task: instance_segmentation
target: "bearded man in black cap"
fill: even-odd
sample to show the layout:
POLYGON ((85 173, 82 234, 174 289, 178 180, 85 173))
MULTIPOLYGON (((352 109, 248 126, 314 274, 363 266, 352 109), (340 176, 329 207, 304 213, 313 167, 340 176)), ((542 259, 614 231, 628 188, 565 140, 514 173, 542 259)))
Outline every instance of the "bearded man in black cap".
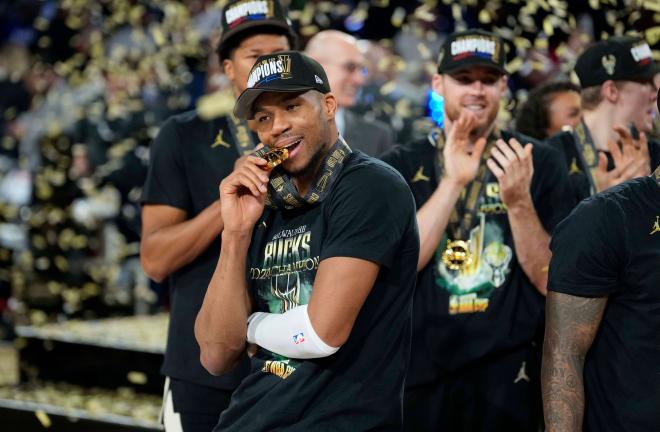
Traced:
POLYGON ((598 42, 587 48, 579 57, 574 69, 582 87, 581 94, 583 113, 583 121, 572 130, 556 135, 547 143, 563 152, 576 198, 580 200, 632 178, 649 175, 652 168, 660 164, 660 143, 647 141, 646 134, 652 131, 656 99, 656 89, 652 81, 658 71, 658 65, 653 61, 650 47, 643 39, 625 35, 598 42))
POLYGON ((572 208, 568 178, 558 152, 524 136, 497 128, 495 123, 501 100, 506 93, 505 49, 502 38, 477 29, 450 35, 442 47, 432 88, 444 98, 444 130, 434 130, 427 139, 397 148, 382 158, 403 174, 415 196, 420 237, 419 277, 413 306, 413 341, 404 404, 405 431, 537 431, 541 420, 539 375, 540 365, 540 335, 549 259, 549 232, 572 208))
POLYGON ((660 431, 660 273, 660 165, 652 175, 627 181, 585 200, 556 228, 551 245, 552 253, 546 310, 547 317, 542 370, 543 399, 546 430, 552 432, 605 431, 660 431))
POLYGON ((237 100, 235 115, 254 120, 260 140, 277 154, 288 154, 288 158, 271 170, 276 161, 251 157, 220 184, 223 224, 221 255, 194 327, 204 366, 214 374, 232 369, 249 344, 255 344, 251 371, 234 393, 229 408, 222 413, 216 431, 331 430, 335 431, 400 430, 402 419, 402 394, 410 347, 411 309, 419 245, 413 198, 403 178, 391 167, 358 151, 353 151, 338 133, 334 118, 338 102, 330 90, 325 72, 317 62, 299 52, 291 51, 260 57, 248 78, 248 87, 237 100))
MULTIPOLYGON (((210 431, 217 422, 220 412, 227 407, 232 392, 248 371, 248 363, 246 358, 231 372, 215 378, 204 370, 199 360, 199 348, 194 339, 194 321, 219 254, 219 235, 223 228, 217 184, 231 172, 237 159, 252 150, 259 141, 249 130, 245 121, 230 114, 212 119, 202 119, 196 110, 170 118, 162 127, 151 148, 149 171, 143 193, 141 262, 146 273, 156 281, 168 280, 171 291, 171 311, 167 345, 162 373, 167 376, 164 406, 164 423, 167 431, 210 431)), ((295 41, 295 36, 290 28, 284 11, 276 0, 258 1, 229 1, 223 10, 221 38, 218 47, 218 54, 226 75, 232 82, 236 96, 245 88, 249 71, 258 55, 289 49, 295 41)))

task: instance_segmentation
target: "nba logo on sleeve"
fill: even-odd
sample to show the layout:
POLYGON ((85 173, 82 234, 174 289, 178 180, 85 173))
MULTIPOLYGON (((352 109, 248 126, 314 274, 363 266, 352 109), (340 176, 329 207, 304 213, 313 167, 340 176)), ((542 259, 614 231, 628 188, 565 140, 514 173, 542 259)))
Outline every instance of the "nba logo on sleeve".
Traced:
POLYGON ((305 333, 301 332, 300 333, 293 335, 293 341, 296 345, 301 343, 305 341, 304 334, 305 333))

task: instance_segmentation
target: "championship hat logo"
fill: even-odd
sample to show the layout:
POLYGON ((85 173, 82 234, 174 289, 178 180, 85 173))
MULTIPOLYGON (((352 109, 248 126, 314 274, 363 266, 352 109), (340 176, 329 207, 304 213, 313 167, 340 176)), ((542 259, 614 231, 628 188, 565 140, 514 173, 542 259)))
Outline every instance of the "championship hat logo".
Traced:
POLYGON ((274 16, 273 5, 271 0, 260 0, 258 1, 251 0, 247 1, 239 2, 226 11, 225 16, 228 27, 232 28, 248 20, 261 20, 270 18, 274 16))
POLYGON ((247 88, 251 88, 257 85, 261 85, 270 81, 278 79, 288 79, 292 78, 291 69, 291 57, 288 55, 277 55, 277 57, 268 58, 263 60, 254 66, 248 78, 247 88))
POLYGON ((490 60, 497 62, 499 57, 500 45, 497 40, 482 36, 469 36, 458 38, 451 43, 450 48, 450 52, 453 61, 461 60, 468 57, 474 56, 490 60))
POLYGON ((631 54, 634 60, 639 63, 640 66, 646 65, 652 61, 652 53, 650 48, 648 44, 644 42, 641 42, 630 49, 631 54))

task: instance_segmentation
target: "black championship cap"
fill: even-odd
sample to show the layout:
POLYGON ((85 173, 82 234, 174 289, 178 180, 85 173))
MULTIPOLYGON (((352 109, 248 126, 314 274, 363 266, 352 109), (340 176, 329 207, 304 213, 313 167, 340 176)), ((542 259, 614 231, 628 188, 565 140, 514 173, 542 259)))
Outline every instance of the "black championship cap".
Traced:
POLYGON ((645 81, 651 81, 655 73, 659 72, 657 65, 652 58, 652 53, 648 44, 641 38, 629 36, 614 37, 596 43, 587 48, 580 56, 577 61, 574 69, 579 79, 582 88, 586 88, 600 85, 608 80, 645 81))
POLYGON ((229 0, 222 11, 221 20, 221 33, 218 50, 221 60, 228 57, 227 49, 229 45, 229 41, 238 36, 246 30, 257 27, 262 28, 266 31, 270 30, 286 35, 292 45, 298 40, 290 25, 285 9, 281 6, 277 0, 229 0))
POLYGON ((265 92, 302 92, 313 89, 325 94, 331 91, 325 71, 320 64, 303 53, 296 51, 284 51, 259 57, 249 73, 247 87, 238 98, 233 113, 240 118, 253 118, 252 105, 259 95, 265 92))
POLYGON ((481 30, 474 29, 450 34, 444 42, 439 54, 438 61, 438 73, 450 73, 462 69, 474 66, 483 66, 490 67, 506 75, 505 63, 506 55, 502 39, 498 36, 492 33, 481 30))

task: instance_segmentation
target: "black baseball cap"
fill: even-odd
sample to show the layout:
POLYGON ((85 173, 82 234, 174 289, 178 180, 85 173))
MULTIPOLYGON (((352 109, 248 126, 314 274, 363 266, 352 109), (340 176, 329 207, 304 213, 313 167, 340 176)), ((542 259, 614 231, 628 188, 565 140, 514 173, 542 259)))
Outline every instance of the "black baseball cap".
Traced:
POLYGON ((292 28, 285 9, 277 0, 233 0, 227 2, 221 13, 221 34, 217 52, 221 60, 227 58, 229 49, 234 41, 248 30, 256 31, 256 29, 281 33, 287 37, 292 47, 297 43, 297 37, 292 28))
POLYGON ((253 118, 252 106, 255 100, 264 92, 303 92, 309 90, 316 90, 324 94, 331 91, 325 71, 319 63, 306 55, 298 51, 285 51, 261 56, 257 59, 248 76, 247 87, 238 98, 233 113, 240 118, 253 118))
POLYGON ((620 36, 597 42, 586 49, 577 60, 574 70, 579 79, 582 88, 586 88, 600 85, 606 81, 611 80, 640 81, 650 81, 656 73, 660 72, 658 64, 653 61, 651 49, 647 43, 641 38, 632 36, 620 36))
POLYGON ((502 38, 492 33, 477 29, 453 33, 448 36, 444 42, 439 54, 438 61, 438 73, 449 73, 474 66, 485 66, 495 69, 503 74, 507 73, 505 67, 506 55, 502 38))

